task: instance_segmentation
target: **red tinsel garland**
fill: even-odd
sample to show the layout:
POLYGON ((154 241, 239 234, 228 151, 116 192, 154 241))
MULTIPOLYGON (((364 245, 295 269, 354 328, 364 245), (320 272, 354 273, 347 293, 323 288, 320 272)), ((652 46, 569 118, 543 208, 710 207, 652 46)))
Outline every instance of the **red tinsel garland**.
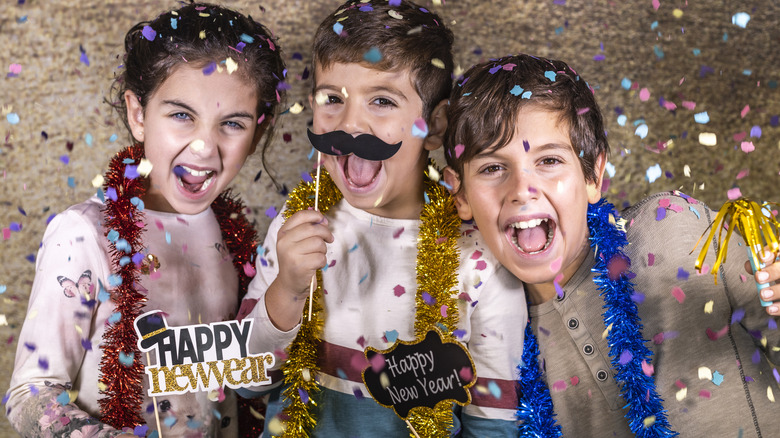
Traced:
MULTIPOLYGON (((137 344, 137 335, 134 328, 134 320, 142 313, 146 297, 137 290, 141 266, 133 262, 122 265, 120 261, 123 257, 135 255, 144 248, 142 237, 144 229, 143 213, 137 208, 137 203, 146 191, 146 179, 141 177, 133 178, 126 176, 127 165, 138 165, 144 156, 144 145, 136 144, 121 151, 112 158, 104 180, 104 191, 108 194, 104 210, 104 225, 106 237, 113 230, 119 233, 119 238, 110 243, 113 270, 122 282, 112 290, 112 298, 121 317, 118 322, 109 326, 103 336, 103 356, 100 364, 102 391, 106 396, 99 400, 103 422, 119 429, 142 424, 141 409, 144 366, 137 344), (116 190, 116 194, 109 193, 110 189, 116 190), (117 249, 117 242, 124 243, 117 249), (122 364, 131 361, 131 366, 122 364)), ((238 301, 242 299, 255 270, 253 264, 257 246, 257 233, 243 213, 244 204, 227 189, 210 205, 220 226, 222 237, 233 259, 233 264, 239 278, 238 301)), ((259 399, 239 399, 239 429, 241 436, 258 436, 262 431, 263 423, 254 419, 250 409, 260 410, 261 403, 259 399)))

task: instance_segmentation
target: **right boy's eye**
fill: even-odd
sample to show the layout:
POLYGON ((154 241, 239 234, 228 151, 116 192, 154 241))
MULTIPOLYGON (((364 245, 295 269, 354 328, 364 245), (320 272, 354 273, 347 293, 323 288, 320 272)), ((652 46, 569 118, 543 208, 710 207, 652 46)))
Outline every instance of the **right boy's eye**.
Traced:
POLYGON ((181 113, 176 113, 171 116, 174 118, 180 120, 185 120, 189 119, 189 115, 187 113, 179 112, 181 113))
POLYGON ((486 174, 493 174, 497 172, 499 172, 503 169, 501 165, 495 164, 491 164, 485 166, 481 168, 479 173, 486 174))
POLYGON ((342 103, 342 99, 338 96, 334 95, 328 95, 327 97, 326 104, 338 104, 342 103))
POLYGON ((385 107, 390 106, 395 106, 395 102, 390 99, 382 97, 379 97, 374 99, 373 103, 379 106, 385 107))

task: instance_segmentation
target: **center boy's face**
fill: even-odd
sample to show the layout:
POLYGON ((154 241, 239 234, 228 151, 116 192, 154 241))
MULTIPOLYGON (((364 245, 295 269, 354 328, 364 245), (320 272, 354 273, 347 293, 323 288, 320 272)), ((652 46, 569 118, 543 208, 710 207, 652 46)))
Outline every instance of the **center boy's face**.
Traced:
POLYGON ((423 171, 427 162, 427 151, 439 147, 430 141, 414 135, 412 129, 416 120, 422 117, 423 102, 413 86, 410 72, 405 69, 397 71, 380 71, 357 63, 335 63, 326 69, 317 65, 314 93, 309 98, 314 115, 312 131, 317 135, 339 130, 354 136, 370 134, 389 144, 403 143, 399 151, 389 159, 381 161, 368 161, 352 154, 344 156, 322 155, 323 164, 348 203, 354 207, 379 216, 394 218, 418 218, 423 199, 422 192, 423 171))
MULTIPOLYGON (((571 145, 566 124, 559 122, 558 114, 532 105, 522 109, 519 114, 513 139, 505 146, 497 150, 489 150, 465 164, 461 181, 463 187, 457 196, 459 213, 462 219, 474 219, 489 248, 502 264, 526 284, 527 288, 535 302, 542 302, 554 297, 556 280, 561 286, 572 276, 585 257, 589 248, 586 215, 588 203, 598 202, 600 182, 586 183, 579 159, 571 145)), ((597 175, 602 175, 598 168, 597 175)))

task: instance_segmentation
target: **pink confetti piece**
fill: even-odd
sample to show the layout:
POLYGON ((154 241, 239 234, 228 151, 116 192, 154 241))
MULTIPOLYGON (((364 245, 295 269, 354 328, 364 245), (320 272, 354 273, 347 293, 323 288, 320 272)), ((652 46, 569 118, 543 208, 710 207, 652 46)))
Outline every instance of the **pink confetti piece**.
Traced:
POLYGON ((728 199, 731 200, 735 200, 741 197, 742 196, 741 191, 738 187, 730 189, 727 192, 728 199))
POLYGON ((683 389, 687 388, 687 385, 680 380, 678 379, 675 383, 675 387, 676 385, 679 389, 683 389))
POLYGON ((652 0, 652 5, 653 9, 657 11, 660 7, 660 1, 658 0, 652 0))
POLYGON ((668 208, 670 205, 670 199, 666 198, 663 198, 659 200, 659 206, 663 208, 668 208))
POLYGON ((649 377, 653 375, 654 373, 654 366, 651 364, 647 363, 647 361, 643 360, 641 365, 643 373, 647 376, 649 377))
POLYGON ((648 266, 652 266, 654 265, 655 255, 652 253, 648 253, 648 266))
POLYGON ((724 336, 728 331, 729 326, 727 325, 721 329, 716 332, 711 329, 712 328, 707 328, 705 332, 706 332, 707 336, 710 340, 715 341, 724 336))
POLYGON ((579 377, 577 376, 573 376, 570 378, 570 382, 572 386, 574 386, 578 385, 579 381, 579 377))
POLYGON ((747 132, 743 131, 736 133, 733 136, 734 141, 740 142, 746 138, 747 138, 747 132))
POLYGON ((384 356, 380 352, 372 357, 370 361, 370 365, 372 369, 375 373, 379 373, 382 369, 383 370, 386 364, 384 356))
POLYGON ((577 114, 580 115, 582 115, 588 113, 590 110, 590 108, 586 107, 585 108, 581 108, 577 110, 577 114))
POLYGON ((683 211, 683 207, 679 205, 673 204, 671 205, 670 205, 668 209, 673 211, 679 213, 683 211))
POLYGON ((475 267, 476 270, 485 270, 487 266, 485 261, 483 260, 478 260, 475 267))
POLYGON ((674 287, 673 287, 671 292, 674 297, 678 302, 682 304, 684 302, 685 298, 685 293, 680 287, 676 286, 674 287))
POLYGON ((462 144, 457 144, 454 149, 456 158, 460 158, 465 149, 465 146, 462 144))
POLYGON ((711 398, 711 392, 708 390, 700 390, 699 395, 700 398, 709 399, 711 398))
POLYGON ((559 257, 550 264, 550 270, 553 272, 557 272, 560 270, 562 263, 562 259, 563 258, 559 257))
POLYGON ((750 109, 750 107, 751 106, 747 105, 740 111, 741 118, 745 118, 745 116, 749 113, 750 109))
POLYGON ((401 227, 399 228, 393 232, 393 238, 396 239, 404 232, 404 227, 401 227))
POLYGON ((256 274, 256 270, 253 265, 249 262, 246 262, 243 266, 244 274, 251 278, 255 276, 256 274))
POLYGON ((482 252, 478 250, 475 250, 470 257, 470 259, 475 260, 479 259, 482 255, 482 252))
POLYGON ((749 175, 749 169, 745 168, 747 169, 743 169, 737 174, 736 179, 739 180, 749 175))
POLYGON ((567 384, 565 380, 558 380, 553 383, 553 390, 558 392, 566 390, 567 386, 567 384))
POLYGON ((741 150, 746 153, 749 153, 755 150, 755 147, 752 141, 743 141, 741 144, 741 150))
POLYGON ((649 100, 650 96, 650 91, 646 88, 642 88, 640 91, 639 96, 641 101, 645 102, 645 101, 649 100))
POLYGON ((696 107, 696 103, 691 101, 682 101, 682 103, 681 103, 684 108, 690 110, 694 110, 696 107))
POLYGON ((447 316, 448 306, 446 305, 442 305, 440 308, 440 312, 441 316, 446 318, 447 316))
POLYGON ((460 371, 458 373, 462 380, 468 382, 472 381, 473 375, 471 369, 468 367, 462 367, 460 371))

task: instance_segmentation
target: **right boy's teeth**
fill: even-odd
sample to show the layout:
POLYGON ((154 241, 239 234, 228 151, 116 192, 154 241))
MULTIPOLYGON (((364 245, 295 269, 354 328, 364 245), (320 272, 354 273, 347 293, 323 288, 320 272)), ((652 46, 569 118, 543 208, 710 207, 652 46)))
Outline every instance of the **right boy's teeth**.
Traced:
POLYGON ((211 171, 203 170, 195 170, 183 165, 179 166, 186 171, 188 173, 193 176, 199 177, 202 176, 207 176, 210 172, 211 171))
POLYGON ((540 225, 548 220, 547 218, 541 219, 532 219, 528 221, 524 221, 516 222, 512 223, 511 226, 517 229, 524 229, 533 228, 540 225))

